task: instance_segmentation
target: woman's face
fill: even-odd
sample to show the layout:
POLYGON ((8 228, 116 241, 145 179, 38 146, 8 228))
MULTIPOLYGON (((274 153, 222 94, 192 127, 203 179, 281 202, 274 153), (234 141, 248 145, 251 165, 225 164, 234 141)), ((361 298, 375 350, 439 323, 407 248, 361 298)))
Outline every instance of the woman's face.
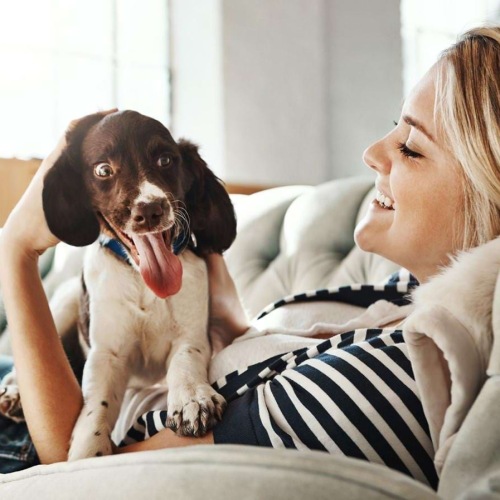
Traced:
POLYGON ((462 192, 462 181, 457 161, 445 147, 434 122, 434 108, 436 67, 433 67, 412 91, 405 103, 397 126, 386 136, 369 147, 363 157, 365 164, 376 171, 377 200, 372 202, 367 213, 355 229, 355 239, 358 246, 364 250, 384 256, 409 270, 421 283, 437 272, 439 267, 448 263, 448 254, 457 250, 457 244, 462 234, 464 196, 462 192))

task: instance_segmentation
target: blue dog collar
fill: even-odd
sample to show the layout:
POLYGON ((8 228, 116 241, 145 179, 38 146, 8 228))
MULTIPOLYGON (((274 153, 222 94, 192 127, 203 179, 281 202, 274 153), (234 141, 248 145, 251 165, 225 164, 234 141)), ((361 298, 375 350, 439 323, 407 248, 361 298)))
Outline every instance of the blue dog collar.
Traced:
POLYGON ((109 237, 101 233, 98 240, 101 247, 106 248, 113 252, 117 258, 130 265, 132 265, 129 255, 124 246, 117 240, 109 237))
POLYGON ((182 231, 179 235, 174 241, 172 246, 174 255, 178 255, 184 251, 189 245, 192 240, 192 237, 190 232, 186 232, 182 231))
MULTIPOLYGON (((98 240, 101 247, 106 248, 113 252, 116 257, 130 265, 132 264, 129 254, 123 244, 117 240, 109 237, 101 233, 98 240)), ((178 255, 186 249, 192 241, 192 237, 190 232, 186 232, 182 231, 172 244, 173 254, 178 255)))

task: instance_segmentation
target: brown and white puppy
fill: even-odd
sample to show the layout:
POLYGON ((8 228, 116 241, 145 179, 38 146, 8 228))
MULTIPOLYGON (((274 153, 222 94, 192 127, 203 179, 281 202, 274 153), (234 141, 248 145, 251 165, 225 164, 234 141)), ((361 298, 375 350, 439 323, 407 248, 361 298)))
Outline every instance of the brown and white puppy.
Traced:
POLYGON ((220 419, 225 405, 224 399, 208 384, 207 371, 210 355, 208 335, 208 284, 206 267, 201 255, 211 252, 222 253, 232 242, 237 231, 233 207, 224 188, 199 155, 196 146, 186 141, 176 142, 160 122, 133 111, 107 113, 97 113, 83 118, 67 135, 67 147, 44 179, 43 205, 49 229, 63 241, 76 246, 88 245, 98 239, 88 250, 84 265, 80 333, 87 356, 82 379, 84 406, 74 429, 69 455, 70 460, 112 453, 110 434, 114 426, 126 388, 131 385, 149 385, 166 380, 168 388, 168 426, 182 434, 202 435, 220 419), (122 258, 103 243, 102 235, 118 242, 124 251, 122 258))

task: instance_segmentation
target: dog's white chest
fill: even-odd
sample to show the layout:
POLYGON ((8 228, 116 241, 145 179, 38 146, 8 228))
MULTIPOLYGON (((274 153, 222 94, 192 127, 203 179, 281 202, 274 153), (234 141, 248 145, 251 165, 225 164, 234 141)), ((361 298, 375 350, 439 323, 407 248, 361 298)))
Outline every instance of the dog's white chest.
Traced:
POLYGON ((105 250, 94 244, 92 249, 88 252, 84 268, 84 276, 89 296, 89 308, 91 327, 89 331, 89 344, 109 349, 128 359, 132 373, 147 374, 147 378, 156 378, 159 371, 165 372, 169 353, 173 344, 186 335, 207 336, 208 308, 208 288, 206 267, 203 260, 188 251, 181 256, 183 267, 183 280, 181 289, 176 295, 163 299, 159 298, 147 287, 138 271, 131 266, 122 262, 105 250))

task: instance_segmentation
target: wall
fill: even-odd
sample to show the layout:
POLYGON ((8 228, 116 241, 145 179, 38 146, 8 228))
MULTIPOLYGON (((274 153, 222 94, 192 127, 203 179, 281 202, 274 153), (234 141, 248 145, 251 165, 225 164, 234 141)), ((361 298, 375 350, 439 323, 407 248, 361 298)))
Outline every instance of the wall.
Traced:
POLYGON ((402 96, 402 71, 399 8, 399 0, 217 0, 171 0, 172 46, 174 55, 172 127, 175 135, 188 135, 203 144, 206 159, 218 174, 229 182, 266 185, 300 183, 315 184, 332 178, 368 172, 361 162, 362 151, 371 142, 387 131, 398 114, 402 96))
POLYGON ((230 179, 245 183, 252 182, 267 184, 304 183, 318 183, 328 176, 328 147, 327 62, 325 58, 326 31, 325 14, 325 2, 321 0, 268 0, 258 1, 228 0, 224 2, 224 26, 223 53, 226 156, 225 175, 230 179))
POLYGON ((222 5, 220 0, 170 0, 169 7, 171 42, 171 76, 172 94, 171 98, 172 114, 170 128, 174 136, 187 138, 200 145, 200 152, 214 170, 220 175, 224 175, 224 112, 222 95, 224 91, 222 64, 222 5))
POLYGON ((393 127, 393 120, 397 120, 400 113, 403 95, 403 66, 401 46, 399 0, 327 0, 328 38, 326 55, 329 64, 328 85, 330 91, 328 103, 329 111, 329 178, 335 178, 369 173, 361 159, 364 149, 384 135, 393 127))

